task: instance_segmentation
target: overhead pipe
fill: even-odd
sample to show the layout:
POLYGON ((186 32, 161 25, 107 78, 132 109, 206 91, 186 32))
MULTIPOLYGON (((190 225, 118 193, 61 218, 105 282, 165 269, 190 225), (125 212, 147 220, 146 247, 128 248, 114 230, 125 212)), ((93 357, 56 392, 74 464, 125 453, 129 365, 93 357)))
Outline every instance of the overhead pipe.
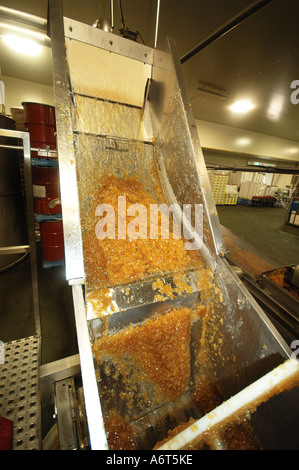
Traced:
POLYGON ((160 0, 157 0, 157 7, 156 18, 155 33, 154 48, 156 48, 157 47, 158 33, 159 20, 160 10, 160 0))
POLYGON ((12 9, 7 7, 1 6, 0 7, 0 16, 4 18, 22 23, 26 24, 28 26, 40 28, 40 29, 45 30, 47 29, 47 19, 34 15, 25 12, 12 9))
POLYGON ((223 171, 244 172, 252 172, 276 174, 280 174, 299 175, 299 169, 293 168, 281 168, 265 166, 246 166, 246 167, 231 165, 232 166, 227 165, 223 165, 215 163, 210 162, 206 162, 207 170, 219 170, 223 171))
POLYGON ((227 22, 223 25, 217 29, 180 58, 180 61, 182 64, 188 60, 206 47, 214 42, 238 26, 243 22, 268 5, 275 0, 263 0, 261 1, 256 1, 248 7, 244 9, 239 13, 233 17, 227 22))
POLYGON ((11 33, 25 35, 39 44, 43 46, 49 47, 51 43, 50 39, 47 35, 46 32, 42 33, 29 29, 18 26, 13 24, 2 22, 0 20, 0 34, 4 34, 11 33))
POLYGON ((111 25, 111 29, 113 33, 114 25, 114 0, 110 0, 110 9, 111 25))
POLYGON ((36 41, 40 45, 49 47, 51 42, 47 34, 47 19, 34 15, 2 6, 0 6, 0 34, 9 33, 13 33, 25 35, 36 41), (37 29, 29 29, 25 27, 33 28, 37 29), (35 30, 39 29, 40 31, 35 30), (20 26, 24 25, 24 27, 20 26))

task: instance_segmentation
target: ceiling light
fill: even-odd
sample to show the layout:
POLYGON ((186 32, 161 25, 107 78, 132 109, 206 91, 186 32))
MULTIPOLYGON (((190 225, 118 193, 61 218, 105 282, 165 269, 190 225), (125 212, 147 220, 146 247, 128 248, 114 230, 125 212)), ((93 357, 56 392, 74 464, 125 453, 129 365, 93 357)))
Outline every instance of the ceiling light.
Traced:
POLYGON ((288 148, 286 151, 287 153, 291 155, 295 155, 295 154, 299 153, 299 148, 297 147, 290 147, 292 148, 288 148))
POLYGON ((285 98, 281 95, 277 95, 272 98, 272 99, 267 113, 269 118, 274 120, 278 120, 282 112, 284 104, 285 98))
POLYGON ((247 137, 240 137, 242 138, 238 138, 235 142, 238 146, 246 146, 250 144, 252 140, 253 139, 251 139, 247 137))
POLYGON ((230 105, 230 110, 237 113, 244 113, 250 111, 254 107, 252 103, 248 100, 239 100, 241 101, 236 101, 231 107, 230 105))
POLYGON ((12 49, 17 52, 26 55, 34 56, 40 54, 42 50, 42 46, 35 41, 31 39, 22 37, 20 36, 10 34, 6 34, 2 36, 3 41, 12 49))

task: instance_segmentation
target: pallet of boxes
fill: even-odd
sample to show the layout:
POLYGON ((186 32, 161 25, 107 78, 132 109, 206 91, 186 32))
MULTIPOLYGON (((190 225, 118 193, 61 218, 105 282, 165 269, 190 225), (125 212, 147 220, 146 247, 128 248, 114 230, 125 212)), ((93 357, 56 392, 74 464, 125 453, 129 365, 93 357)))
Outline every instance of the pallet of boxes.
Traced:
POLYGON ((264 174, 260 173, 248 172, 249 173, 242 172, 244 173, 240 173, 240 185, 238 201, 239 204, 258 207, 273 207, 276 200, 275 197, 275 193, 279 187, 275 186, 264 184, 264 174))
POLYGON ((230 174, 228 171, 227 173, 215 171, 210 171, 209 176, 211 187, 214 198, 215 205, 236 205, 238 198, 238 186, 230 181, 230 174))

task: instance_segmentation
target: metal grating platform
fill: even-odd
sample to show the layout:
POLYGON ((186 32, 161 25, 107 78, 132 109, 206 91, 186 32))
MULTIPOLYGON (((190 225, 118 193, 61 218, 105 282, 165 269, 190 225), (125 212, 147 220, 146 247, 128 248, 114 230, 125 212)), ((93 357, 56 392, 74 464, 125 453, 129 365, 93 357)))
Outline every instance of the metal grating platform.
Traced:
POLYGON ((40 419, 40 408, 39 404, 40 400, 39 375, 40 355, 40 339, 37 335, 12 341, 4 344, 4 363, 0 365, 0 415, 9 419, 13 422, 13 450, 39 450, 41 446, 40 419))

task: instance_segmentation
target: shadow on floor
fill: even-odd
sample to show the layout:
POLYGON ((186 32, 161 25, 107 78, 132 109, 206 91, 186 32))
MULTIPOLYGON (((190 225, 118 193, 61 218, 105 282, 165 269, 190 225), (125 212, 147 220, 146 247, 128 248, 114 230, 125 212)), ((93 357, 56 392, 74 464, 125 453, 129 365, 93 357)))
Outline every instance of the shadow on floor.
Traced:
POLYGON ((258 208, 246 206, 239 204, 235 206, 217 206, 217 209, 221 225, 228 229, 243 240, 249 243, 273 261, 277 265, 283 266, 295 264, 299 264, 299 227, 283 224, 287 214, 285 209, 277 208, 258 208))

